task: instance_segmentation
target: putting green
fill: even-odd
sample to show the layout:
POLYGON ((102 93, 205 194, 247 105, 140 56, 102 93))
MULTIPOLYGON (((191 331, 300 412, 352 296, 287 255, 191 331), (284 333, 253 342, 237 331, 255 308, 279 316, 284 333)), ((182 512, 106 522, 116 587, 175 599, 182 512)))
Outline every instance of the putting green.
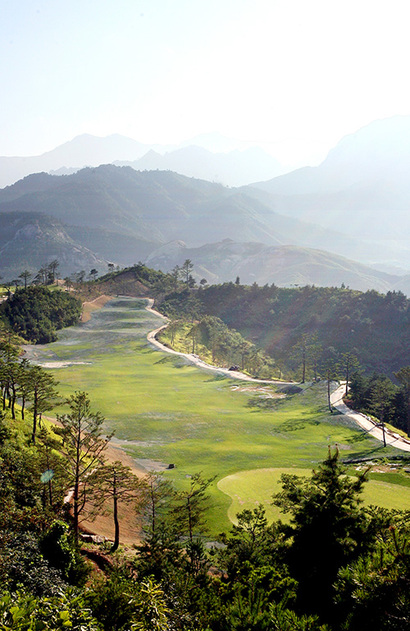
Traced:
MULTIPOLYGON (((231 498, 231 503, 228 510, 228 517, 232 523, 237 523, 236 514, 246 509, 251 510, 262 503, 266 510, 266 515, 269 521, 277 520, 288 521, 290 515, 281 513, 278 507, 271 505, 272 495, 281 491, 280 478, 283 473, 309 477, 311 473, 311 469, 289 468, 269 468, 256 470, 242 471, 228 476, 220 480, 217 485, 221 491, 231 498)), ((390 509, 410 509, 410 487, 382 481, 378 481, 370 479, 364 486, 362 498, 365 505, 374 505, 390 509)), ((389 475, 396 475, 386 473, 386 480, 389 475)))
MULTIPOLYGON (((299 467, 310 470, 327 456, 328 445, 338 444, 343 457, 383 456, 398 452, 392 448, 384 449, 381 443, 368 436, 342 415, 328 415, 325 382, 306 388, 298 395, 276 400, 268 397, 275 394, 275 387, 240 381, 190 365, 185 359, 155 350, 146 340, 147 332, 159 327, 162 321, 158 316, 145 310, 146 300, 133 298, 116 298, 94 313, 88 322, 62 331, 57 342, 43 347, 32 347, 32 358, 49 367, 59 384, 58 389, 64 397, 78 390, 88 391, 93 408, 105 415, 107 429, 115 431, 115 438, 143 468, 163 468, 171 462, 176 468, 165 472, 180 489, 187 483, 187 476, 200 472, 207 478, 215 475, 218 481, 236 472, 258 469, 299 467)), ((215 480, 211 488, 211 507, 209 513, 209 526, 214 534, 230 526, 227 513, 232 500, 217 488, 215 480)))

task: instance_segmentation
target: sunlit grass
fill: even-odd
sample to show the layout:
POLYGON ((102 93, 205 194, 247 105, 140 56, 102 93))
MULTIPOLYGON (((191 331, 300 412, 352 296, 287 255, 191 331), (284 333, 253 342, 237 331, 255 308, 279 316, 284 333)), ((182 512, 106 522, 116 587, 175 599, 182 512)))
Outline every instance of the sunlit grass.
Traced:
MULTIPOLYGON (((228 516, 235 524, 237 513, 247 509, 251 510, 260 504, 264 505, 267 517, 269 521, 280 519, 285 522, 289 521, 290 516, 281 512, 278 507, 272 505, 272 495, 281 491, 280 477, 283 473, 309 477, 312 469, 304 469, 296 468, 276 468, 259 470, 242 471, 226 477, 218 482, 218 488, 231 498, 231 504, 228 510, 228 516)), ((395 484, 391 479, 394 473, 385 473, 382 480, 370 479, 365 483, 362 498, 364 505, 375 505, 391 509, 410 509, 410 485, 406 485, 406 480, 401 476, 401 483, 399 487, 397 479, 395 484)))
POLYGON ((214 372, 198 369, 179 357, 154 350, 145 339, 147 331, 157 328, 161 322, 159 318, 143 309, 145 301, 136 299, 116 299, 94 314, 88 323, 62 331, 57 342, 44 348, 44 360, 74 363, 52 371, 60 383, 59 390, 64 397, 83 389, 89 393, 93 408, 101 411, 106 418, 107 429, 113 429, 126 450, 143 466, 152 461, 175 464, 176 468, 165 473, 179 486, 184 484, 188 475, 201 471, 205 477, 218 476, 211 489, 212 503, 209 520, 213 533, 230 527, 227 512, 232 500, 216 487, 217 481, 237 472, 259 469, 296 467, 308 470, 326 457, 329 444, 338 444, 342 457, 358 457, 398 453, 392 448, 383 449, 381 443, 366 435, 343 416, 328 414, 326 406, 326 386, 319 383, 286 400, 270 400, 271 405, 266 404, 266 388, 262 394, 257 385, 249 390, 250 384, 230 379, 214 372))

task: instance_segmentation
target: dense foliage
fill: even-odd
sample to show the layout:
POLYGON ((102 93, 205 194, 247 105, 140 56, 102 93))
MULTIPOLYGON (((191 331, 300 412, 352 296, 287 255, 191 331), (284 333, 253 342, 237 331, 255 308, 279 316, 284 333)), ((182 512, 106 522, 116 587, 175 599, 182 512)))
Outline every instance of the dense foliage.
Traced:
POLYGON ((159 334, 159 339, 176 350, 195 354, 205 361, 224 367, 247 372, 259 378, 265 378, 280 377, 280 372, 274 365, 273 360, 264 353, 256 346, 243 338, 240 333, 230 328, 220 319, 214 316, 203 316, 192 322, 181 319, 174 320, 159 334))
MULTIPOLYGON (((303 338, 315 338, 318 345, 325 350, 331 347, 339 354, 351 351, 355 353, 364 369, 369 373, 376 371, 390 376, 408 363, 410 352, 410 301, 400 292, 388 292, 385 296, 374 291, 361 292, 343 288, 329 288, 309 286, 298 288, 279 288, 274 285, 261 287, 255 284, 249 287, 233 282, 204 288, 190 294, 185 291, 169 294, 160 306, 164 313, 171 315, 177 311, 187 312, 194 311, 220 318, 230 327, 235 329, 252 342, 259 345, 278 362, 283 362, 285 371, 297 371, 300 365, 295 351, 303 338)), ((310 376, 314 375, 314 358, 308 358, 310 376)))
POLYGON ((389 378, 384 375, 374 374, 368 377, 360 372, 354 373, 350 382, 350 386, 349 399, 354 409, 370 414, 378 418, 383 422, 389 423, 401 430, 406 432, 410 435, 410 366, 405 366, 395 376, 399 382, 399 386, 395 385, 389 378))
MULTIPOLYGON (((117 555, 115 561, 84 582, 86 569, 61 501, 67 484, 64 470, 56 467, 52 485, 56 485, 53 504, 48 499, 48 483, 39 482, 44 465, 39 444, 26 447, 7 417, 2 419, 2 426, 6 428, 0 446, 2 489, 8 489, 2 500, 9 510, 3 512, 0 527, 0 602, 1 628, 22 630, 71 628, 86 631, 174 631, 351 631, 367 628, 377 631, 400 631, 410 626, 410 562, 408 514, 360 507, 360 495, 366 480, 366 471, 348 477, 336 451, 327 457, 309 479, 284 474, 281 491, 272 500, 292 515, 289 526, 279 522, 268 524, 263 506, 241 512, 230 532, 221 535, 219 546, 206 551, 203 537, 209 480, 197 475, 187 481, 186 488, 177 492, 160 474, 151 474, 146 481, 143 501, 135 500, 144 528, 143 541, 132 556, 117 555), (19 460, 19 478, 9 463, 19 460), (20 457, 29 448, 31 457, 20 457)), ((55 457, 65 460, 64 453, 56 446, 55 457)))
POLYGON ((0 307, 2 316, 16 332, 26 339, 34 343, 47 343, 56 340, 56 330, 78 323, 81 313, 81 302, 69 293, 57 290, 53 291, 43 286, 31 286, 24 289, 18 289, 0 307))

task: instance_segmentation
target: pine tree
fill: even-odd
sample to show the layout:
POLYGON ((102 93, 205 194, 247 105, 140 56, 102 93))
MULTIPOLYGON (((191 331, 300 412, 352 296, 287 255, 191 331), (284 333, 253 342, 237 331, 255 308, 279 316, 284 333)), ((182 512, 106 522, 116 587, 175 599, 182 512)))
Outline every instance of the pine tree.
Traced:
POLYGON ((368 535, 368 522, 363 511, 359 507, 361 494, 366 478, 367 470, 358 474, 354 480, 346 474, 346 468, 340 464, 338 449, 332 454, 329 447, 328 457, 313 473, 310 479, 287 474, 282 475, 282 491, 273 497, 273 503, 280 507, 282 511, 291 513, 289 564, 293 576, 299 581, 298 600, 302 611, 318 614, 328 618, 332 610, 333 584, 341 567, 356 559, 371 541, 368 535))
POLYGON ((67 468, 68 482, 73 492, 73 516, 75 541, 78 542, 80 516, 84 511, 91 494, 96 473, 105 463, 104 453, 113 434, 103 436, 103 427, 104 417, 98 412, 92 411, 90 402, 87 393, 78 391, 68 398, 66 402, 70 408, 70 412, 61 416, 57 414, 57 420, 62 426, 63 443, 62 450, 66 460, 67 468))

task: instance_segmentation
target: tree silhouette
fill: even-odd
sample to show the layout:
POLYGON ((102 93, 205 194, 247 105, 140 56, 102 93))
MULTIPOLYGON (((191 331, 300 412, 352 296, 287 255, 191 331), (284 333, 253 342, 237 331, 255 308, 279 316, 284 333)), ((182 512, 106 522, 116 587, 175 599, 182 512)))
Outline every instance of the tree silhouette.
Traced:
POLYGON ((188 289, 191 287, 192 283, 192 272, 194 267, 192 262, 190 259, 186 259, 180 269, 180 272, 188 289))
POLYGON ((118 514, 118 503, 127 504, 136 501, 140 494, 142 486, 140 480, 134 475, 129 467, 124 465, 119 461, 100 467, 90 476, 90 482, 93 490, 91 501, 95 506, 100 515, 101 508, 104 511, 104 503, 108 500, 112 500, 114 527, 114 542, 111 548, 111 552, 117 551, 119 545, 120 529, 118 514))
POLYGON ((88 396, 86 392, 77 391, 66 400, 70 411, 63 415, 57 415, 57 420, 62 426, 63 444, 62 449, 67 465, 67 476, 69 487, 73 488, 73 511, 74 533, 76 544, 78 544, 79 526, 80 517, 84 510, 93 488, 93 480, 96 473, 105 463, 104 453, 113 434, 104 437, 102 426, 105 418, 98 412, 92 411, 88 396))
POLYGON ((29 279, 33 276, 32 275, 31 272, 26 269, 19 275, 19 278, 23 279, 24 283, 24 287, 26 290, 29 279))
POLYGON ((333 597, 333 585, 339 569, 357 558, 371 543, 369 532, 369 525, 364 512, 360 508, 360 495, 367 477, 368 469, 356 474, 356 478, 346 475, 346 468, 340 464, 338 449, 331 453, 330 447, 328 457, 313 473, 311 478, 287 474, 282 475, 282 491, 273 496, 273 503, 281 508, 283 512, 291 514, 291 524, 288 532, 290 543, 288 560, 292 574, 299 582, 298 591, 299 603, 304 611, 321 614, 328 617, 332 607, 333 597))
POLYGON ((33 416, 32 433, 31 440, 35 444, 36 438, 38 418, 45 412, 54 406, 57 395, 56 387, 58 383, 51 375, 38 365, 31 365, 27 373, 28 385, 28 398, 31 402, 30 410, 33 416))

